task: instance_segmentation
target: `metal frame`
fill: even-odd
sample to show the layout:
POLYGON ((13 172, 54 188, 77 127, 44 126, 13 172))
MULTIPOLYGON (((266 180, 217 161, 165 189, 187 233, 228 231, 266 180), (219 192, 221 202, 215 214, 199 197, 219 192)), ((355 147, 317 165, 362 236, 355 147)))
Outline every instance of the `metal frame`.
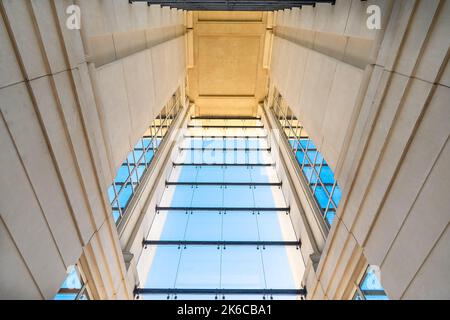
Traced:
POLYGON ((202 125, 204 126, 196 125, 188 125, 187 127, 188 129, 192 128, 205 129, 264 129, 264 126, 260 125, 261 126, 255 125, 233 125, 229 126, 221 125, 202 125))
POLYGON ((238 139, 264 139, 269 137, 266 135, 262 136, 256 135, 258 136, 245 136, 247 135, 239 136, 229 136, 219 135, 211 136, 213 135, 207 136, 203 136, 189 135, 185 135, 184 138, 193 139, 238 139))
MULTIPOLYGON (((224 237, 221 235, 218 240, 187 240, 183 239, 171 240, 161 240, 145 239, 141 242, 145 250, 150 246, 172 246, 181 250, 188 249, 188 246, 215 246, 219 250, 226 250, 227 247, 239 246, 252 247, 258 250, 264 250, 268 247, 274 246, 281 247, 293 247, 300 251, 301 243, 296 234, 292 239, 296 241, 265 241, 257 240, 253 241, 227 240, 220 240, 224 237)), ((306 296, 306 291, 304 288, 300 289, 269 289, 265 288, 253 289, 220 289, 216 288, 210 289, 186 288, 182 289, 176 288, 135 288, 135 294, 167 294, 169 299, 171 295, 184 294, 208 294, 217 295, 221 294, 225 300, 225 295, 247 294, 269 296, 273 298, 272 295, 287 295, 306 296)), ((289 215, 290 213, 290 207, 283 207, 279 208, 273 207, 196 207, 191 206, 175 207, 165 207, 157 205, 155 208, 157 216, 163 211, 178 211, 180 215, 192 215, 196 212, 206 212, 210 211, 216 214, 222 215, 222 222, 228 212, 241 212, 254 215, 258 225, 258 217, 265 212, 279 213, 289 215)), ((166 187, 171 186, 190 186, 193 188, 200 186, 219 186, 222 188, 229 186, 244 186, 255 189, 259 186, 282 187, 282 182, 266 182, 262 183, 254 182, 190 182, 166 181, 166 187)), ((202 167, 203 166, 213 166, 225 168, 230 167, 241 167, 245 168, 256 167, 274 167, 275 163, 248 163, 236 164, 214 163, 178 163, 172 162, 173 167, 180 166, 202 167)), ((271 148, 181 148, 180 146, 179 151, 191 150, 196 151, 212 151, 216 150, 229 151, 271 151, 271 148)), ((211 138, 230 138, 241 139, 245 138, 254 139, 268 138, 268 135, 254 137, 250 136, 211 136, 211 138)), ((206 136, 185 136, 185 138, 204 139, 206 136)), ((242 128, 244 131, 246 126, 220 126, 228 128, 242 128)), ((260 127, 253 126, 250 128, 260 129, 264 129, 264 126, 260 127)), ((194 126, 201 128, 205 128, 208 126, 194 126)), ((260 239, 259 231, 256 239, 260 239)), ((208 119, 202 116, 202 120, 208 120, 208 119)))
POLYGON ((266 151, 271 152, 271 148, 202 148, 190 147, 192 148, 179 147, 179 150, 182 151, 212 151, 210 152, 219 151, 241 151, 245 152, 258 151, 266 151))
POLYGON ((257 117, 241 116, 224 117, 218 116, 193 116, 192 115, 191 120, 261 120, 261 117, 257 117))
POLYGON ((256 163, 240 164, 236 163, 232 164, 218 163, 175 163, 174 161, 173 165, 174 167, 179 166, 193 166, 197 167, 210 166, 225 167, 223 168, 230 167, 249 167, 247 168, 256 167, 273 167, 276 165, 273 163, 256 163))
POLYGON ((156 294, 180 295, 184 294, 189 295, 189 294, 202 295, 265 295, 263 296, 283 295, 306 296, 307 292, 305 288, 297 289, 230 289, 208 289, 186 288, 181 289, 175 288, 136 288, 134 291, 135 295, 156 294))
POLYGON ((149 126, 150 135, 146 134, 135 144, 140 146, 134 148, 129 154, 121 166, 127 168, 128 175, 124 182, 116 182, 117 176, 110 187, 113 191, 114 197, 109 199, 113 212, 118 212, 119 216, 116 222, 117 227, 125 215, 127 209, 138 189, 143 178, 151 165, 162 142, 168 131, 163 129, 169 129, 181 110, 181 90, 178 88, 169 101, 165 104, 160 113, 149 126), (125 206, 121 206, 120 201, 120 197, 127 186, 131 186, 131 194, 127 200, 125 206), (153 152, 152 158, 147 159, 149 151, 153 152), (137 160, 135 152, 142 153, 137 160), (138 171, 143 169, 143 173, 139 176, 138 171), (145 146, 144 140, 149 144, 145 146), (130 156, 132 160, 130 163, 130 156))
POLYGON ((290 207, 273 208, 275 207, 268 208, 260 207, 262 208, 248 207, 162 207, 156 206, 156 211, 181 211, 185 212, 204 211, 232 212, 240 211, 251 212, 256 212, 254 213, 261 212, 290 212, 290 207))
POLYGON ((276 88, 275 87, 273 103, 271 109, 274 115, 277 119, 285 137, 290 142, 293 138, 297 141, 295 149, 291 144, 291 148, 295 158, 299 166, 301 173, 305 178, 308 183, 309 188, 316 203, 322 214, 322 217, 327 227, 331 229, 331 226, 326 218, 327 214, 330 213, 336 214, 337 209, 339 204, 334 202, 333 197, 337 187, 339 188, 336 179, 333 184, 323 182, 321 176, 322 170, 324 166, 329 166, 325 164, 325 160, 316 147, 309 148, 311 140, 308 135, 304 135, 304 129, 299 120, 294 115, 276 88), (320 186, 328 199, 328 203, 324 209, 315 196, 316 191, 318 186, 320 186), (304 167, 311 168, 311 172, 308 177, 304 174, 304 167), (301 164, 297 156, 297 152, 303 152, 303 158, 301 164), (303 140, 307 140, 306 148, 304 148, 301 142, 303 140), (309 152, 314 152, 314 159, 310 159, 309 152), (320 154, 321 160, 319 165, 317 162, 320 154), (308 181, 313 181, 314 174, 316 182, 311 183, 308 181), (331 187, 331 192, 329 191, 327 187, 331 187), (296 126, 291 125, 296 122, 296 126), (289 135, 285 132, 288 131, 289 135))
POLYGON ((143 246, 180 246, 220 246, 224 247, 229 246, 254 246, 258 247, 275 246, 295 246, 298 250, 301 246, 301 241, 202 241, 180 240, 143 240, 143 246))
POLYGON ((226 186, 250 186, 248 187, 257 186, 269 186, 280 187, 282 186, 282 182, 273 182, 275 183, 265 182, 176 182, 166 181, 166 186, 226 186))

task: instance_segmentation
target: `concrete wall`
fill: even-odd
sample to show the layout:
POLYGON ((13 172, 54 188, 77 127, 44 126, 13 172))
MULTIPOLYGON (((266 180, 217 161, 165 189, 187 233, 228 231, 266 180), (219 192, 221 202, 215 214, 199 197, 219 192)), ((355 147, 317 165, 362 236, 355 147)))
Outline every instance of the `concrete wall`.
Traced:
POLYGON ((265 56, 270 50, 270 46, 266 44, 266 29, 272 27, 270 19, 273 13, 261 12, 244 12, 222 11, 216 12, 201 11, 197 12, 189 12, 187 17, 189 21, 187 43, 189 49, 188 92, 189 98, 196 106, 196 115, 209 116, 250 116, 256 114, 259 102, 263 100, 267 93, 268 68, 264 62, 265 56))
POLYGON ((111 154, 111 166, 115 172, 119 168, 127 154, 135 145, 139 138, 144 134, 152 120, 158 115, 165 104, 184 81, 185 74, 184 51, 185 42, 183 37, 176 38, 103 66, 95 70, 95 75, 99 93, 99 116, 105 132, 105 139, 111 154))
POLYGON ((126 1, 14 0, 1 0, 0 5, 0 146, 0 230, 0 298, 52 299, 65 279, 67 268, 78 262, 84 274, 92 297, 99 299, 131 299, 133 288, 126 283, 127 271, 118 236, 111 214, 106 192, 115 175, 116 166, 124 159, 138 137, 184 78, 184 55, 183 40, 174 32, 168 41, 160 37, 152 47, 147 48, 148 40, 154 35, 150 27, 182 28, 182 14, 144 5, 129 6, 126 1), (66 29, 66 8, 75 2, 81 6, 82 22, 81 31, 66 29), (139 29, 146 29, 146 46, 140 46, 125 35, 139 29), (99 45, 93 37, 112 34, 115 46, 110 51, 99 45), (97 70, 94 63, 104 65, 97 70), (160 88, 158 81, 166 84, 160 88))
POLYGON ((384 31, 370 30, 366 27, 366 8, 375 2, 382 10, 383 26, 389 15, 391 1, 362 1, 338 0, 334 6, 327 4, 318 4, 314 7, 309 6, 276 12, 275 21, 272 58, 270 75, 272 85, 276 86, 293 111, 302 122, 305 128, 329 164, 339 176, 339 168, 343 155, 342 151, 347 130, 357 109, 357 102, 364 90, 364 80, 371 72, 366 69, 373 61, 374 52, 378 49, 377 44, 384 31), (339 125, 335 122, 339 118, 339 125))
MULTIPOLYGON (((289 102, 332 167, 343 190, 343 198, 317 268, 307 271, 306 282, 310 299, 348 299, 353 295, 356 284, 368 263, 381 268, 381 282, 391 299, 450 299, 447 272, 450 266, 449 239, 450 204, 448 200, 450 161, 450 148, 448 140, 450 128, 448 48, 450 44, 450 1, 420 1, 404 0, 388 4, 386 28, 375 42, 364 71, 356 64, 336 58, 336 53, 327 54, 325 49, 304 46, 284 38, 275 40, 274 47, 272 80, 289 102), (289 71, 281 60, 287 60, 294 71, 289 71), (300 72, 304 77, 297 78, 300 72)), ((346 1, 337 1, 335 8, 324 9, 319 6, 308 11, 313 15, 301 15, 301 20, 316 22, 321 13, 342 9, 346 1)), ((347 26, 356 15, 351 12, 354 5, 365 5, 360 1, 351 1, 347 26)), ((378 35, 372 36, 361 31, 358 36, 376 40, 378 35)), ((331 15, 324 27, 334 23, 331 15)))
POLYGON ((83 26, 81 33, 85 40, 84 43, 88 61, 94 62, 97 67, 154 46, 183 35, 185 31, 185 13, 181 10, 171 9, 167 7, 162 8, 154 5, 148 7, 146 2, 130 4, 126 1, 118 0, 103 1, 99 0, 75 0, 74 2, 80 6, 82 13, 82 22, 83 26))

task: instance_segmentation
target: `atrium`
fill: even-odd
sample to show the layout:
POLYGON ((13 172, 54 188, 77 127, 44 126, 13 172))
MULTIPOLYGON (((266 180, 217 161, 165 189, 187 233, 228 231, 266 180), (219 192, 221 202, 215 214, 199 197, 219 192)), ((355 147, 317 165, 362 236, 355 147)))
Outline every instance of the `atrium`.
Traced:
POLYGON ((0 300, 383 300, 450 299, 450 141, 450 77, 449 56, 450 34, 450 0, 284 0, 280 1, 192 0, 0 0, 0 300))

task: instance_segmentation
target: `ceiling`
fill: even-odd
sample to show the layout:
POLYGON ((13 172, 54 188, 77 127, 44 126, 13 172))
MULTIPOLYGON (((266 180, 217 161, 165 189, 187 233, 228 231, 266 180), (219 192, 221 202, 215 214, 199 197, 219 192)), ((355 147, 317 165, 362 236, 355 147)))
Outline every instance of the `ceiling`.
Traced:
POLYGON ((131 3, 136 2, 145 2, 150 5, 157 4, 166 7, 193 11, 194 10, 228 11, 272 11, 288 9, 296 7, 301 7, 304 5, 314 5, 317 3, 335 3, 335 0, 129 0, 131 3))
POLYGON ((188 19, 188 95, 190 99, 196 105, 196 116, 250 116, 256 114, 258 103, 263 100, 266 94, 268 77, 268 61, 270 49, 271 23, 271 13, 261 12, 199 11, 201 12, 190 12, 188 19))

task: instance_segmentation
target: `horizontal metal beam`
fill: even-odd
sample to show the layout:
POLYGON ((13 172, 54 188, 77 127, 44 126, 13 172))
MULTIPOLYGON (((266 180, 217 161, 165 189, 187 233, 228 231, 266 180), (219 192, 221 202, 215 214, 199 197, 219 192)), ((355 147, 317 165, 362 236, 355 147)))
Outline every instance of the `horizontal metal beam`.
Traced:
POLYGON ((230 120, 261 120, 261 117, 242 116, 232 116, 228 117, 214 116, 198 116, 194 117, 191 117, 191 120, 225 120, 223 121, 230 120))
POLYGON ((143 246, 199 246, 249 246, 266 247, 275 246, 291 246, 295 247, 300 248, 301 244, 299 241, 201 241, 179 240, 143 240, 143 246))
POLYGON ((270 0, 265 1, 261 0, 129 0, 129 3, 138 2, 145 2, 149 5, 158 4, 156 5, 167 6, 174 8, 188 10, 229 11, 270 11, 286 9, 290 9, 296 7, 300 8, 304 5, 310 5, 314 6, 318 3, 327 3, 334 4, 336 0, 282 0, 278 1, 270 0))
POLYGON ((164 207, 156 206, 156 211, 183 211, 187 212, 200 211, 215 211, 226 212, 226 211, 230 212, 234 211, 257 212, 287 212, 291 211, 289 207, 283 207, 277 208, 271 207, 267 208, 261 207, 262 208, 252 207, 164 207))
POLYGON ((187 125, 187 128, 207 129, 264 129, 264 126, 262 125, 258 126, 246 125, 238 125, 232 126, 234 125, 229 126, 225 125, 187 125))
POLYGON ((306 289, 303 288, 299 289, 245 289, 241 288, 237 289, 217 289, 182 288, 136 288, 134 292, 135 295, 143 294, 141 295, 159 294, 166 295, 164 294, 195 295, 269 295, 287 295, 302 296, 306 296, 306 289))
MULTIPOLYGON (((295 136, 289 136, 288 139, 291 140, 296 140, 300 139, 305 140, 309 140, 309 136, 299 136, 301 137, 295 136)), ((287 129, 286 127, 285 129, 287 129)))
POLYGON ((240 151, 244 152, 257 151, 271 151, 271 148, 198 148, 194 147, 188 148, 180 147, 179 150, 182 151, 240 151))
POLYGON ((274 183, 268 182, 180 182, 176 182, 166 181, 166 186, 250 186, 248 187, 255 186, 266 186, 281 187, 283 183, 279 182, 272 182, 274 183))
POLYGON ((184 138, 189 139, 264 139, 268 138, 268 135, 262 135, 250 136, 246 135, 238 136, 215 135, 185 135, 184 138))
POLYGON ((232 164, 218 163, 173 163, 173 166, 190 166, 201 167, 205 166, 205 167, 209 166, 220 167, 268 167, 273 167, 276 165, 273 163, 252 163, 242 164, 236 163, 232 164))

